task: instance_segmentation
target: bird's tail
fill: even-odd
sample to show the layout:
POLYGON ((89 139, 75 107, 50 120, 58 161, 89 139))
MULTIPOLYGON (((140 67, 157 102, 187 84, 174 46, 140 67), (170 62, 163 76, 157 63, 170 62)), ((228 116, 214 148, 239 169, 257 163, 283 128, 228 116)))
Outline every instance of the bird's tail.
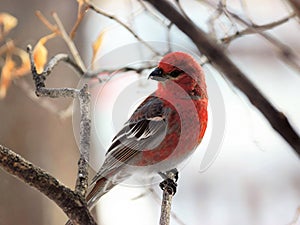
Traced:
MULTIPOLYGON (((110 180, 104 177, 99 178, 94 184, 91 185, 90 190, 86 198, 88 209, 91 210, 96 204, 99 199, 100 198, 114 187, 116 184, 110 180)), ((72 225, 72 223, 69 219, 66 224, 67 225, 72 225)))
POLYGON ((111 180, 104 177, 102 177, 96 181, 90 188, 90 190, 86 198, 87 203, 88 207, 90 210, 94 207, 96 203, 101 197, 112 189, 116 184, 111 180))

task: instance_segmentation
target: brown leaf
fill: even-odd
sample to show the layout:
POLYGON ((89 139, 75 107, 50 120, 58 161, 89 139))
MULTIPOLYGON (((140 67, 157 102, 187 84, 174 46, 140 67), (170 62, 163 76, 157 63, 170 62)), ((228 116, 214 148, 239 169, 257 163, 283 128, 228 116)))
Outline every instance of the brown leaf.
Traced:
POLYGON ((46 64, 48 55, 48 51, 46 47, 45 46, 46 42, 57 35, 58 34, 54 33, 49 35, 48 35, 41 38, 36 45, 33 50, 33 56, 35 64, 37 71, 39 74, 43 72, 45 64, 46 64))
POLYGON ((25 51, 21 49, 16 49, 15 52, 16 55, 20 57, 21 61, 21 66, 15 69, 14 73, 14 77, 20 77, 26 75, 30 70, 30 62, 29 57, 26 51, 25 51))
POLYGON ((104 34, 106 33, 106 29, 102 31, 101 31, 98 36, 96 40, 94 41, 92 46, 93 50, 92 63, 91 61, 93 67, 96 57, 96 56, 99 51, 101 47, 103 42, 104 34))
POLYGON ((7 90, 10 84, 12 79, 13 79, 13 73, 15 66, 15 62, 12 60, 11 55, 12 54, 7 54, 5 62, 1 72, 0 89, 0 97, 1 99, 5 97, 6 95, 7 90))
POLYGON ((0 13, 0 23, 3 27, 3 33, 5 34, 7 33, 16 26, 18 22, 17 18, 7 13, 3 12, 4 13, 0 13))
POLYGON ((47 61, 48 51, 46 47, 45 47, 43 43, 39 42, 38 42, 36 46, 34 48, 33 52, 33 56, 37 72, 38 74, 42 73, 44 69, 44 65, 45 65, 47 61))

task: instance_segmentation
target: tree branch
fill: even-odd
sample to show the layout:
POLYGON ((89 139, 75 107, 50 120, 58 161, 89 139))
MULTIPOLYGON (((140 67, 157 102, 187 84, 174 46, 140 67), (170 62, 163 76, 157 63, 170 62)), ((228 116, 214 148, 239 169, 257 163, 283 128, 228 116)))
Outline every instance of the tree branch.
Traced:
POLYGON ((222 48, 203 31, 192 22, 180 14, 169 1, 163 0, 145 0, 150 3, 161 13, 165 16, 172 22, 194 42, 200 52, 206 55, 207 57, 217 69, 221 72, 239 89, 246 95, 251 103, 263 114, 270 124, 290 145, 294 149, 300 158, 300 138, 289 122, 286 116, 275 108, 263 95, 237 66, 230 60, 228 56, 224 54, 222 48))
POLYGON ((160 183, 160 187, 163 191, 163 196, 162 201, 161 208, 160 225, 168 225, 170 224, 171 206, 172 200, 174 195, 175 195, 177 187, 178 173, 177 169, 173 169, 164 173, 159 173, 164 180, 160 183))
POLYGON ((173 197, 173 195, 168 192, 167 188, 163 190, 163 197, 161 206, 161 210, 160 225, 169 225, 170 223, 171 205, 173 197))
POLYGON ((74 43, 70 37, 65 30, 63 25, 57 14, 54 12, 52 15, 61 33, 62 37, 65 41, 69 48, 78 66, 84 71, 86 71, 86 68, 74 43))
POLYGON ((272 22, 267 24, 261 25, 257 25, 253 24, 253 25, 235 33, 235 34, 222 38, 221 41, 225 43, 228 43, 238 38, 246 35, 253 34, 259 32, 263 32, 263 31, 272 29, 280 25, 285 23, 295 16, 296 14, 294 13, 281 19, 277 21, 272 22))
POLYGON ((77 224, 88 225, 94 225, 96 224, 94 220, 90 214, 87 208, 85 199, 79 194, 73 191, 66 187, 48 173, 30 163, 20 156, 4 146, 0 145, 0 166, 7 172, 17 177, 26 183, 35 188, 41 192, 56 203, 66 214, 70 218, 72 218, 72 221, 77 224))
POLYGON ((145 41, 136 33, 129 27, 131 26, 129 26, 123 22, 118 18, 113 15, 110 14, 99 8, 98 8, 90 1, 91 2, 86 3, 90 9, 97 13, 115 21, 115 22, 119 24, 132 34, 136 39, 144 45, 156 55, 160 55, 161 54, 157 51, 149 44, 145 41))
MULTIPOLYGON (((76 182, 75 193, 84 199, 87 191, 88 183, 88 163, 89 159, 90 139, 91 126, 90 111, 90 95, 87 90, 88 87, 86 83, 82 89, 66 88, 45 88, 45 81, 52 71, 55 66, 61 61, 65 61, 71 64, 79 73, 83 73, 82 69, 69 59, 67 55, 59 54, 52 58, 47 65, 44 71, 40 74, 38 74, 36 68, 33 57, 32 50, 31 46, 28 46, 27 49, 29 56, 31 65, 31 69, 36 89, 36 94, 39 96, 45 96, 53 98, 63 97, 67 97, 78 98, 79 100, 80 111, 81 115, 80 120, 80 158, 78 162, 78 174, 76 182)), ((76 224, 76 218, 68 215, 74 224, 76 224)), ((95 224, 93 218, 86 224, 95 224)), ((78 207, 75 205, 70 205, 70 209, 78 207)), ((88 211, 87 207, 85 202, 86 211, 88 211)))
POLYGON ((88 183, 88 163, 89 159, 90 139, 91 126, 90 111, 90 95, 87 91, 88 86, 84 84, 84 87, 80 90, 79 97, 80 111, 81 115, 80 124, 80 158, 78 162, 78 176, 77 178, 75 191, 79 193, 83 196, 85 197, 87 191, 88 183))
POLYGON ((46 66, 44 72, 43 70, 43 75, 46 76, 47 76, 51 73, 54 68, 59 62, 63 61, 70 65, 79 75, 83 75, 84 73, 84 71, 79 67, 77 63, 76 63, 66 54, 60 53, 51 58, 46 66))
POLYGON ((300 1, 298 0, 290 0, 288 1, 291 6, 296 14, 297 14, 297 15, 300 20, 300 1))

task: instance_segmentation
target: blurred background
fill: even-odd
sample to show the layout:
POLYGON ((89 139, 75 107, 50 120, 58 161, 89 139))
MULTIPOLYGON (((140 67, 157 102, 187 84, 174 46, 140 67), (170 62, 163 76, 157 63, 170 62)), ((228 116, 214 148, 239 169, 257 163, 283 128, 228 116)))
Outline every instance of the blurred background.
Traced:
MULTIPOLYGON (((299 159, 288 144, 272 129, 261 113, 250 104, 247 98, 209 64, 201 56, 189 39, 145 2, 131 0, 113 1, 95 1, 96 6, 124 22, 145 41, 149 43, 157 52, 164 53, 169 50, 183 50, 195 55, 205 70, 210 100, 210 121, 208 131, 202 143, 193 156, 181 169, 178 190, 173 202, 173 213, 170 224, 202 225, 275 225, 300 224, 300 170, 299 159), (206 151, 213 151, 213 156, 206 156, 206 151)), ((256 25, 269 25, 262 31, 274 40, 267 39, 256 33, 245 35, 234 39, 229 43, 222 43, 228 54, 234 62, 276 107, 286 115, 295 129, 300 133, 300 107, 299 103, 300 89, 299 64, 300 37, 299 21, 286 1, 274 0, 254 1, 240 0, 220 1, 181 0, 181 7, 194 22, 221 43, 222 38, 227 38, 246 28, 230 17, 230 13, 234 13, 243 20, 256 25), (295 55, 294 61, 285 60, 281 53, 284 48, 290 49, 295 55), (226 5, 227 14, 218 12, 217 5, 221 2, 226 5), (278 26, 273 23, 289 17, 278 26)), ((72 99, 39 99, 33 96, 33 83, 29 74, 13 81, 4 98, 0 100, 0 143, 14 150, 25 158, 49 172, 69 187, 74 187, 79 153, 76 141, 77 121, 75 104, 75 117, 70 112, 63 116, 64 109, 71 108, 72 99)), ((155 84, 148 84, 133 73, 120 74, 117 80, 104 88, 95 80, 90 80, 93 99, 92 115, 93 123, 93 149, 92 168, 97 169, 113 136, 117 131, 119 125, 126 121, 133 106, 155 88, 155 84), (114 111, 112 102, 118 101, 121 92, 132 90, 132 105, 128 105, 124 113, 120 110, 114 111)), ((117 69, 129 63, 138 64, 138 59, 152 61, 160 58, 145 51, 146 47, 134 38, 132 34, 114 20, 89 11, 80 25, 75 37, 74 41, 87 67, 91 69, 91 61, 93 57, 92 44, 102 32, 103 36, 95 65, 101 69, 117 69)), ((0 224, 64 224, 67 218, 57 206, 40 193, 0 169, 0 224)), ((99 224, 158 224, 159 218, 161 190, 155 185, 142 186, 120 185, 102 198, 98 208, 99 224)), ((35 45, 40 38, 50 32, 35 15, 35 11, 39 10, 52 22, 51 12, 57 12, 67 31, 71 30, 76 20, 78 6, 76 1, 37 1, 29 0, 25 2, 2 0, 0 4, 1 12, 9 13, 18 19, 18 26, 11 31, 6 39, 13 39, 18 47, 25 49, 27 44, 35 45)), ((48 87, 74 87, 87 80, 81 80, 69 67, 62 63, 54 71, 47 81, 48 87)), ((49 57, 61 52, 71 54, 61 38, 57 37, 46 43, 49 57)))

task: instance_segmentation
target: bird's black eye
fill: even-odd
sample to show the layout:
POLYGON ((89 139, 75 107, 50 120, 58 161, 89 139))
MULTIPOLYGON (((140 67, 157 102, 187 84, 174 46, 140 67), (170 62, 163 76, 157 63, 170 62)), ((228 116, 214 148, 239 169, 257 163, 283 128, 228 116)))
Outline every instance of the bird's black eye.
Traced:
POLYGON ((169 75, 174 78, 178 77, 179 75, 183 73, 183 71, 178 69, 176 69, 169 74, 169 75))

